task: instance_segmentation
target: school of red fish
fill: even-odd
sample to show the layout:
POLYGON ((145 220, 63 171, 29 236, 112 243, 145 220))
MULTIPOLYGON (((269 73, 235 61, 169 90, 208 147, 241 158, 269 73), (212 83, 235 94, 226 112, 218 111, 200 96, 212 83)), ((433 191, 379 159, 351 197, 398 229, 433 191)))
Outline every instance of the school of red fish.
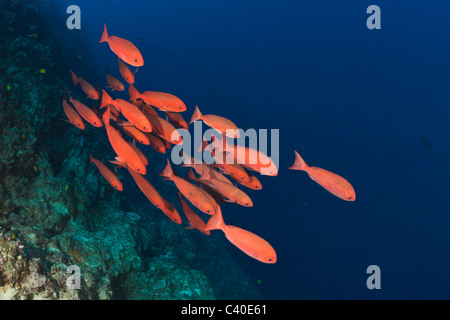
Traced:
MULTIPOLYGON (((136 144, 147 145, 163 155, 172 145, 182 143, 182 137, 177 132, 177 128, 188 129, 189 124, 199 120, 223 135, 222 140, 213 138, 211 143, 204 143, 201 149, 210 151, 213 158, 217 160, 213 165, 195 162, 185 154, 181 155, 185 161, 182 167, 190 167, 189 172, 185 178, 175 175, 169 160, 160 175, 166 180, 172 181, 178 190, 178 200, 190 225, 184 229, 196 229, 209 236, 211 230, 222 230, 229 241, 238 248, 251 257, 265 263, 274 263, 278 260, 275 250, 266 240, 251 232, 235 226, 225 224, 220 205, 226 202, 248 207, 253 207, 252 199, 234 183, 229 178, 252 190, 261 190, 262 186, 256 175, 249 171, 275 177, 278 173, 278 168, 270 158, 262 152, 248 147, 236 145, 229 147, 225 137, 239 138, 238 127, 230 120, 220 116, 201 113, 197 105, 188 124, 180 114, 188 109, 181 99, 169 93, 152 91, 139 92, 134 86, 136 71, 131 71, 128 65, 138 68, 144 66, 144 60, 138 48, 128 40, 115 36, 109 36, 105 24, 100 43, 106 42, 113 53, 117 55, 119 72, 128 85, 129 101, 114 99, 105 91, 94 87, 87 81, 70 70, 75 88, 78 84, 90 100, 100 100, 99 108, 105 110, 102 114, 69 96, 68 102, 64 89, 63 108, 69 122, 81 130, 86 128, 85 121, 95 127, 105 127, 108 139, 116 155, 111 163, 128 171, 138 187, 151 203, 177 224, 183 223, 181 217, 173 204, 164 199, 158 191, 145 177, 149 163, 147 158, 136 144), (203 220, 202 215, 191 208, 189 203, 208 217, 207 222, 203 220), (132 140, 125 139, 123 132, 132 140), (255 163, 248 159, 258 159, 255 163)), ((305 171, 311 179, 335 196, 346 201, 355 201, 356 197, 353 187, 347 180, 336 174, 321 168, 308 166, 296 150, 295 161, 289 169, 305 171)), ((114 170, 89 154, 90 160, 114 189, 121 192, 124 187, 114 170)), ((106 70, 106 80, 111 91, 125 91, 125 85, 106 70)))

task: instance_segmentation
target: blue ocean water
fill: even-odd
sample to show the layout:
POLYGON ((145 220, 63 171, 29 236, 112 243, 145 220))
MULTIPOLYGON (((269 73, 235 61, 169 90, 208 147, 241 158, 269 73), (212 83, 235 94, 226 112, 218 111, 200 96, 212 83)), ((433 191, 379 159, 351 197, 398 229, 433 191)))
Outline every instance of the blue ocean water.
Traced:
MULTIPOLYGON (((86 38, 74 56, 88 51, 94 69, 84 70, 85 77, 104 85, 105 65, 118 76, 116 58, 105 44, 98 44, 105 22, 110 33, 130 40, 142 51, 146 64, 135 74, 137 89, 169 92, 181 97, 188 107, 185 117, 188 121, 197 103, 203 112, 227 117, 243 128, 280 129, 280 168, 278 177, 261 177, 263 191, 248 191, 254 202, 253 208, 225 205, 223 210, 226 223, 250 230, 270 242, 277 252, 278 260, 275 265, 266 265, 248 257, 230 244, 229 249, 239 264, 256 284, 264 299, 450 299, 449 184, 449 160, 450 32, 447 24, 450 8, 449 1, 268 1, 188 1, 174 0, 136 1, 79 1, 57 1, 63 14, 69 4, 79 4, 82 14, 82 31, 86 38), (346 202, 331 195, 302 172, 287 170, 294 160, 294 150, 298 151, 309 165, 321 167, 344 176, 356 188, 356 202, 346 202), (366 8, 374 3, 381 8, 381 30, 368 30, 366 8), (368 290, 366 268, 375 264, 381 269, 381 289, 368 290)), ((82 68, 83 59, 75 67, 82 68)))

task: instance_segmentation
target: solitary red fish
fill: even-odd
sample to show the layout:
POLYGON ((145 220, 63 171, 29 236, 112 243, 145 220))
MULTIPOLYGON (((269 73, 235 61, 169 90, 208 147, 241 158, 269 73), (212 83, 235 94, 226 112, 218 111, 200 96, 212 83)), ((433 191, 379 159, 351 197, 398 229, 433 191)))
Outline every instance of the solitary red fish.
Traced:
POLYGON ((297 170, 301 170, 307 172, 310 178, 328 191, 335 196, 347 201, 355 201, 356 197, 355 191, 351 184, 347 180, 340 176, 327 170, 321 168, 308 166, 296 150, 295 152, 295 161, 293 165, 288 169, 297 170))
POLYGON ((229 241, 249 256, 262 262, 271 264, 276 263, 277 259, 276 253, 272 246, 267 241, 253 233, 238 227, 230 225, 226 225, 224 222, 220 206, 215 214, 210 218, 206 226, 203 231, 219 229, 222 230, 229 241))
POLYGON ((105 23, 103 33, 101 38, 99 42, 101 43, 106 42, 109 44, 111 50, 121 59, 125 62, 135 67, 139 67, 144 65, 144 60, 141 53, 134 44, 127 40, 116 36, 109 36, 107 30, 105 23))

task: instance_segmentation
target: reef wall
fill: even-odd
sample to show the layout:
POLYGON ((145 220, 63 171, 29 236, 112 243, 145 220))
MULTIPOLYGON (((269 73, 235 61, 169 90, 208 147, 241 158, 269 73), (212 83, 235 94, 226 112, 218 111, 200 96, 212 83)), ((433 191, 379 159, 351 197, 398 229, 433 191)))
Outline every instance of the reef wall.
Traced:
MULTIPOLYGON (((205 242, 205 236, 194 230, 186 230, 175 224, 145 201, 130 204, 103 179, 94 165, 89 163, 88 151, 96 149, 96 156, 106 161, 111 159, 112 150, 96 138, 93 127, 82 131, 61 120, 64 116, 62 101, 64 88, 71 88, 75 97, 83 101, 84 96, 77 94, 71 83, 67 61, 61 58, 71 56, 70 47, 55 29, 53 24, 64 23, 51 1, 0 0, 0 282, 0 299, 260 299, 258 291, 237 266, 227 251, 221 234, 215 233, 205 242), (72 289, 67 286, 67 268, 76 264, 81 270, 81 289, 72 289)), ((172 194, 171 201, 175 201, 175 189, 164 183, 165 194, 172 194)))

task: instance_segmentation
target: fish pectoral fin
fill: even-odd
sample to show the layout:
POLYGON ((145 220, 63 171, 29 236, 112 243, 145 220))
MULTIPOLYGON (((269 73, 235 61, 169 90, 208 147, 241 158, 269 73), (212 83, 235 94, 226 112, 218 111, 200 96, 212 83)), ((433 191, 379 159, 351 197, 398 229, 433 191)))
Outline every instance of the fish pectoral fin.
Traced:
POLYGON ((61 118, 58 119, 66 122, 72 124, 72 122, 68 120, 61 118))
POLYGON ((126 121, 120 123, 116 123, 120 126, 126 127, 130 127, 134 126, 134 124, 130 122, 124 122, 126 121))

